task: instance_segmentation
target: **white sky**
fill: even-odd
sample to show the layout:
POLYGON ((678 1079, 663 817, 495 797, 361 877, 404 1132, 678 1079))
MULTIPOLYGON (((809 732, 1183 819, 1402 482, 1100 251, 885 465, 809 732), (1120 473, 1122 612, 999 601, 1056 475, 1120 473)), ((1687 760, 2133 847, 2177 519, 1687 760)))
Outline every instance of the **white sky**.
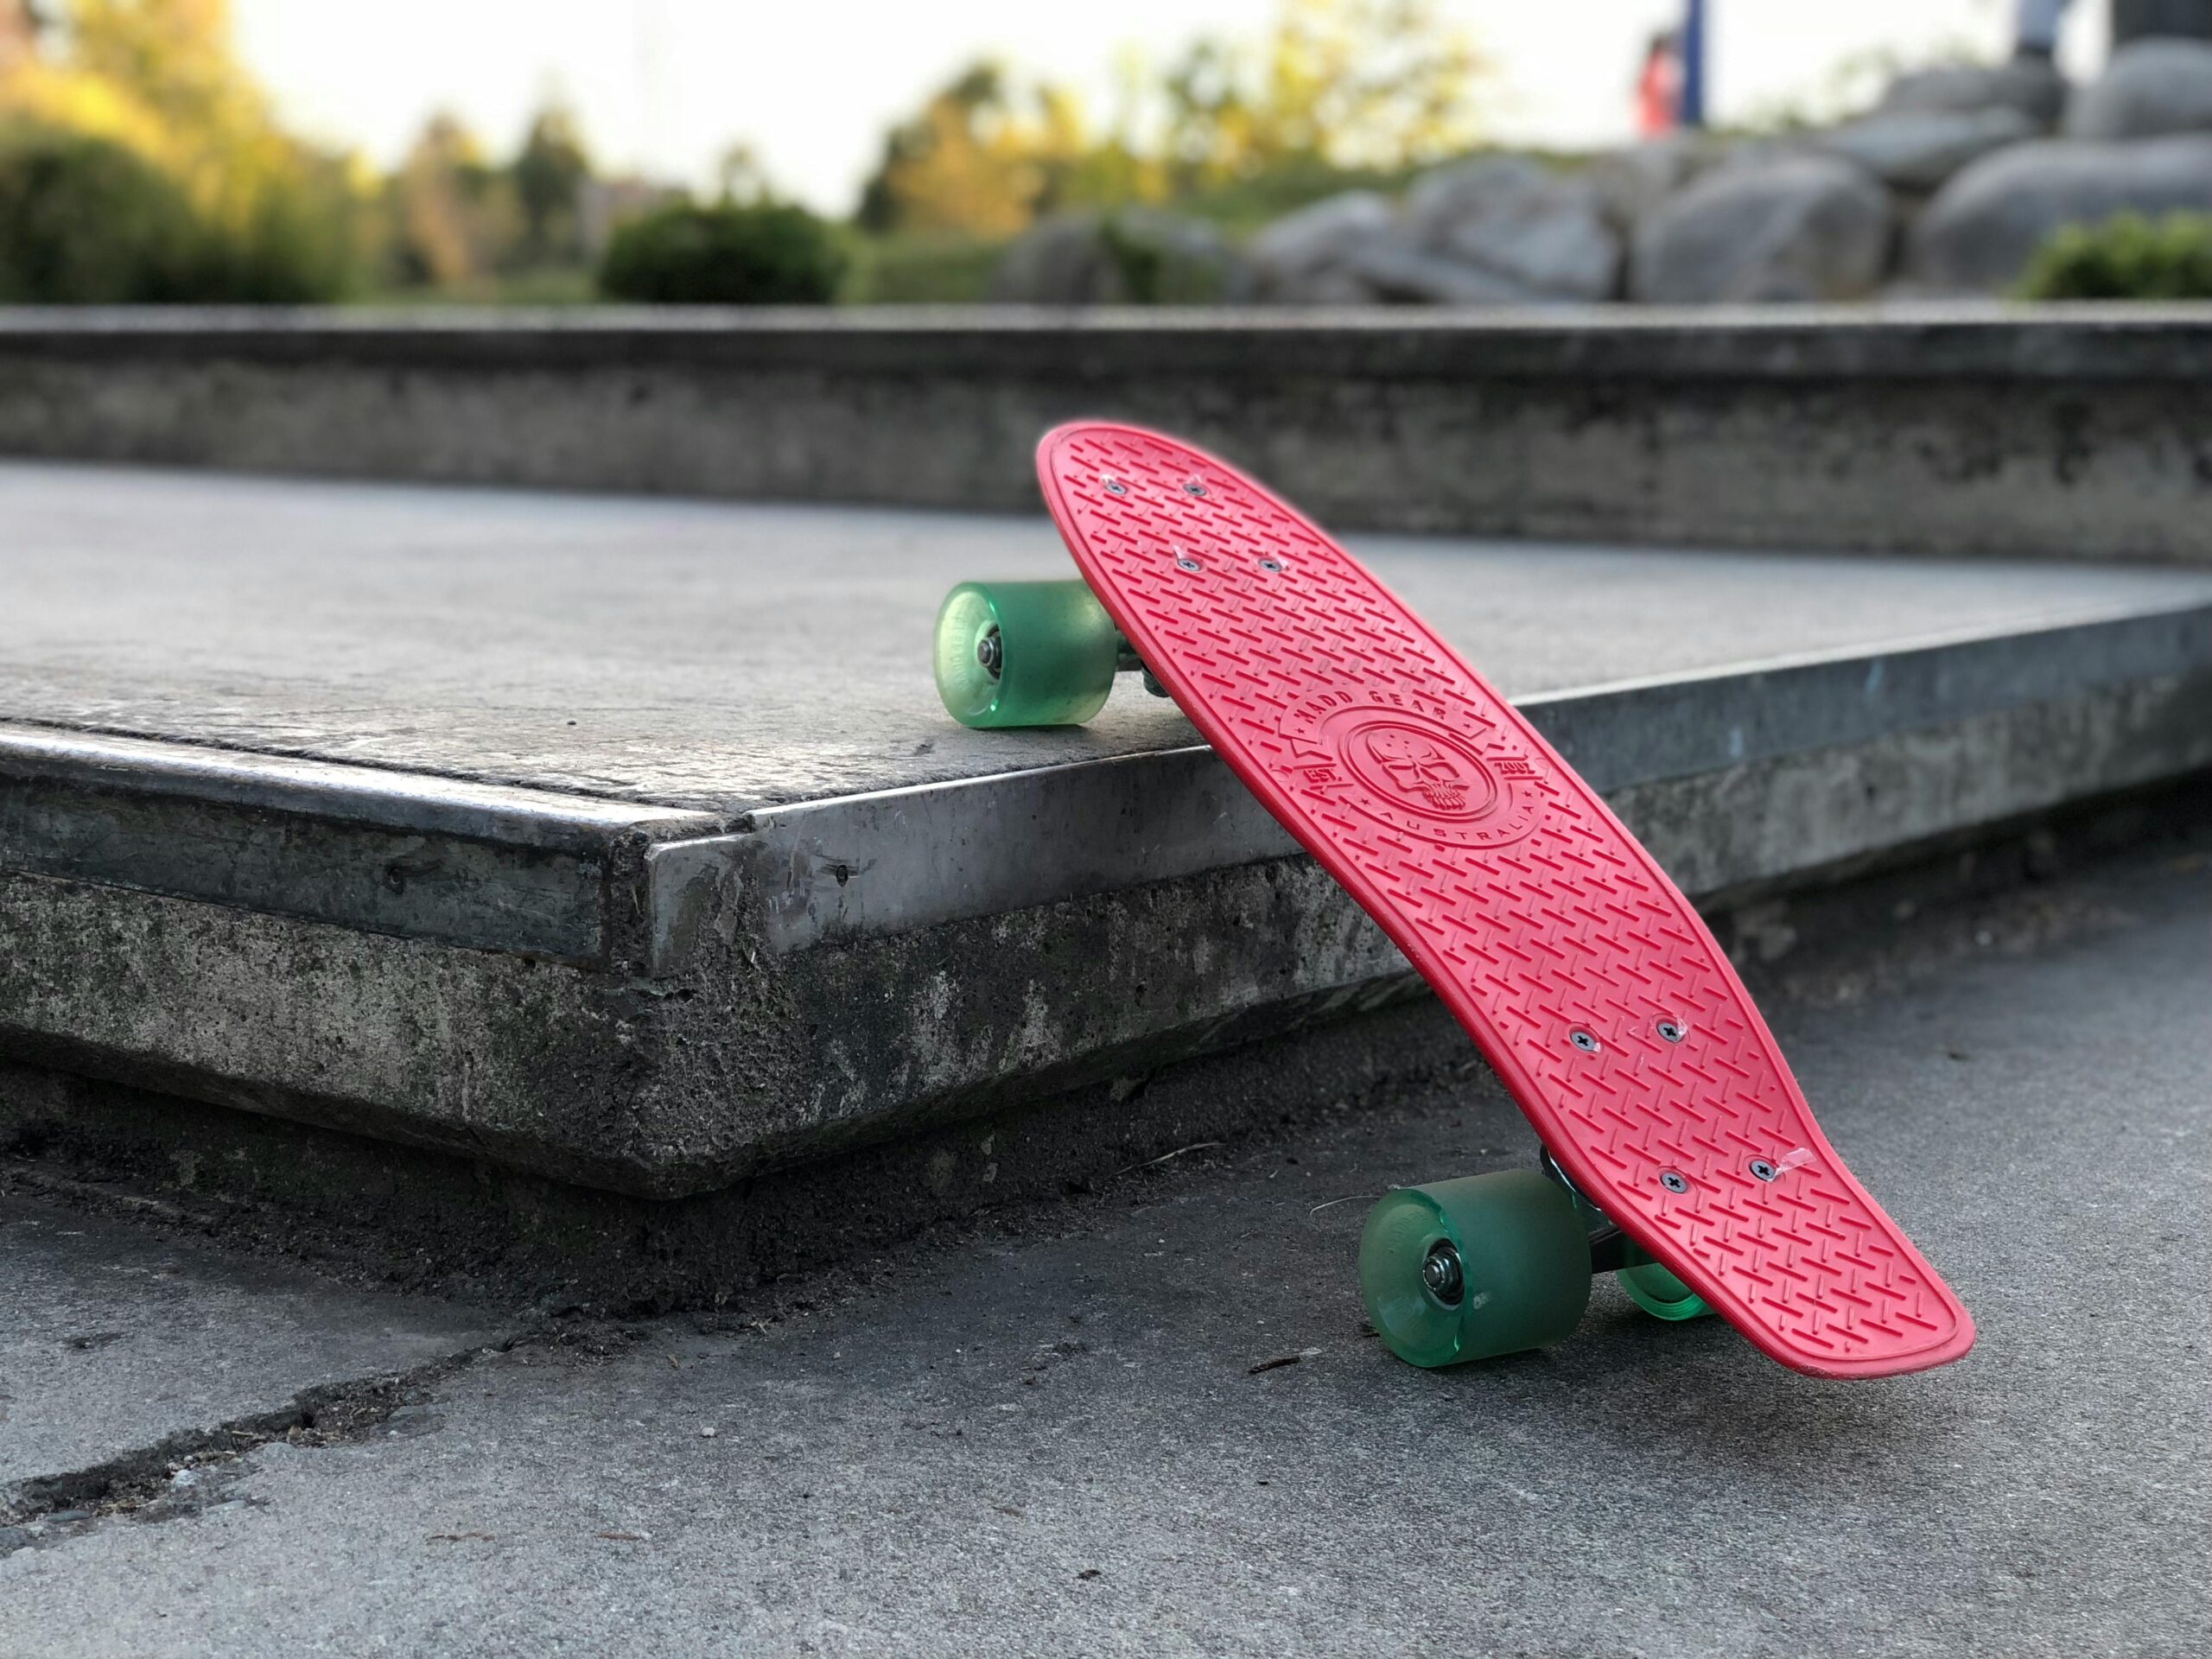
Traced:
MULTIPOLYGON (((499 151, 512 145, 545 91, 557 87, 577 108, 601 165, 704 183, 729 144, 750 143, 779 188, 829 212, 846 212, 876 156, 882 130, 963 66, 985 53, 1091 92, 1102 119, 1109 66, 1126 47, 1166 60, 1197 34, 1258 35, 1275 11, 1272 0, 234 0, 243 51, 296 127, 391 163, 429 115, 452 109, 499 151)), ((1489 91, 1489 132, 1498 139, 1586 148, 1629 135, 1630 87, 1646 35, 1679 13, 1679 0, 1441 0, 1472 31, 1498 70, 1489 91)), ((1995 56, 2008 41, 2012 0, 1710 0, 1712 111, 1722 120, 1821 87, 1840 61, 1875 49, 1923 59, 1955 43, 1995 56)), ((2103 55, 2103 0, 2075 0, 2063 55, 2078 72, 2103 55)))

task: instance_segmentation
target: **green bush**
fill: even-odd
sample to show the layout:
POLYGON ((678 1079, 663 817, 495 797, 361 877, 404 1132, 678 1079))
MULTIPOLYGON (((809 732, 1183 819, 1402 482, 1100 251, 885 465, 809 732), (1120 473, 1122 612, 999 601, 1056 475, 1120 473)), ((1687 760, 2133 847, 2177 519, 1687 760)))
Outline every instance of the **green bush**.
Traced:
POLYGON ((310 178, 266 187, 241 232, 209 232, 203 239, 203 256, 194 298, 213 302, 302 304, 334 301, 356 289, 361 272, 360 230, 346 193, 339 183, 310 178))
POLYGON ((206 233, 188 198, 175 181, 130 150, 108 142, 42 129, 19 129, 0 137, 0 301, 19 303, 115 303, 175 302, 194 298, 196 278, 206 258, 206 233))
POLYGON ((336 232, 303 194, 270 197, 243 233, 210 225, 175 180, 131 150, 107 141, 41 126, 16 126, 0 131, 0 302, 60 304, 303 302, 334 297, 344 282, 346 260, 336 232))
POLYGON ((2129 212, 2095 226, 2069 226, 2058 232, 2040 248, 2020 286, 2021 297, 2043 300, 2177 300, 2212 298, 2212 215, 2174 213, 2154 221, 2129 212))
POLYGON ((648 303, 823 304, 833 299, 844 269, 845 257, 829 227, 800 207, 785 205, 741 206, 725 203, 713 206, 674 205, 654 211, 620 228, 608 245, 599 274, 600 289, 610 298, 648 303))

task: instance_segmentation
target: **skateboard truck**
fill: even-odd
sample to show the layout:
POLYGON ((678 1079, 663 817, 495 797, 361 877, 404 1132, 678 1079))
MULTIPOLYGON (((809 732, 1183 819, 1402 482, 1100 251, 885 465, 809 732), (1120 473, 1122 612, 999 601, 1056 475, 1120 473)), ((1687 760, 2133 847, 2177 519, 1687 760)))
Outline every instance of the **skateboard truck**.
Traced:
POLYGON ((1166 700, 1170 694, 1144 663, 1134 646, 1117 632, 1116 672, 1120 673, 1136 672, 1144 689, 1152 696, 1166 700))
POLYGON ((1565 1191, 1586 1221, 1592 1275, 1614 1272, 1623 1289, 1645 1311, 1664 1319, 1681 1320, 1709 1315, 1712 1309, 1662 1264, 1656 1262, 1608 1216, 1582 1193, 1548 1147, 1539 1146, 1539 1166, 1544 1174, 1565 1191))

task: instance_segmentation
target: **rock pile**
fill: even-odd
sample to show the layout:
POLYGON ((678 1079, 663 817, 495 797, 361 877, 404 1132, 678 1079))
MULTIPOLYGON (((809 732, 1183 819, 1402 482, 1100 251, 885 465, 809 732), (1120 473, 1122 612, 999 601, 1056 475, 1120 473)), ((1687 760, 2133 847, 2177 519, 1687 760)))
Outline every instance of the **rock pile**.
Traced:
POLYGON ((2071 89, 2050 65, 2031 60, 1927 70, 1897 79, 1872 111, 1831 128, 1740 140, 1682 134, 1560 168, 1503 154, 1465 161, 1423 177, 1397 202, 1372 191, 1351 191, 1295 211, 1234 250, 1209 227, 1157 213, 1073 217, 1043 225, 1009 251, 994 297, 1046 303, 1083 303, 1130 297, 1186 297, 1330 305, 1385 302, 1478 305, 1853 300, 1885 294, 2000 293, 2017 282, 2037 248, 2057 228, 2127 212, 2212 211, 2212 43, 2154 37, 2120 46, 2099 79, 2071 89), (1174 273, 1171 294, 1131 295, 1131 270, 1174 273))

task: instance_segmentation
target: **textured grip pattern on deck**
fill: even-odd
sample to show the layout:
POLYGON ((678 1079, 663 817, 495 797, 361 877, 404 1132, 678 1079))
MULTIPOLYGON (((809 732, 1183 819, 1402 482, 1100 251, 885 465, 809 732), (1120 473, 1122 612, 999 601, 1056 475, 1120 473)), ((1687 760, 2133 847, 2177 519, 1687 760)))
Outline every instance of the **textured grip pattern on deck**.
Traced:
POLYGON ((1777 1360, 1821 1375, 1869 1375, 1920 1369, 1959 1357, 1973 1341, 1966 1311, 1828 1147, 1742 984, 1684 897, 1595 796, 1508 704, 1327 536, 1250 480, 1204 453, 1134 428, 1085 424, 1051 434, 1039 453, 1047 499, 1086 578, 1182 709, 1265 804, 1378 919, 1469 1030, 1579 1186, 1722 1314, 1777 1360))

